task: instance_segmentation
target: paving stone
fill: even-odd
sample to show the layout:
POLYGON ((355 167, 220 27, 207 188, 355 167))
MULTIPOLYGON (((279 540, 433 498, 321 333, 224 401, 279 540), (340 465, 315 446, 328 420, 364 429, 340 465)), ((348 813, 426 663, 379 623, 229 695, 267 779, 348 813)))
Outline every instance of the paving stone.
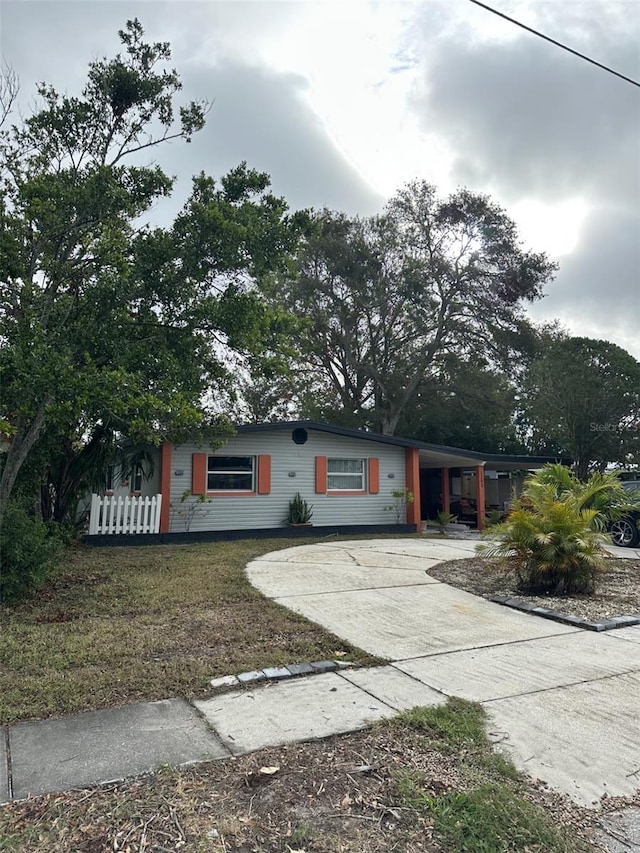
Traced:
POLYGON ((267 679, 263 671, 247 671, 249 672, 244 672, 237 675, 237 679, 240 683, 245 684, 259 682, 267 679))
POLYGON ((210 681, 210 685, 212 688, 231 687, 238 685, 238 678, 234 675, 228 675, 216 678, 215 678, 210 681))
POLYGON ((320 673, 333 671, 337 669, 337 662, 328 660, 324 660, 320 661, 311 662, 311 666, 315 671, 320 673))
POLYGON ((312 674, 316 672, 312 666, 308 663, 297 663, 293 664, 287 665, 287 668, 292 676, 307 675, 312 674))
POLYGON ((526 602, 518 601, 514 604, 510 605, 523 612, 531 612, 534 608, 535 605, 526 602))
POLYGON ((80 714, 59 719, 20 723, 9 728, 14 794, 16 799, 102 783, 155 770, 163 764, 182 765, 198 761, 228 757, 228 752, 191 705, 180 699, 169 699, 80 714))
POLYGON ((570 614, 555 612, 555 620, 564 624, 573 625, 580 627, 584 625, 587 620, 583 619, 585 618, 578 617, 570 614))
POLYGON ((610 617, 610 621, 614 622, 620 626, 629 626, 637 624, 640 622, 640 618, 635 616, 620 616, 616 617, 610 617))
POLYGON ((267 679, 274 680, 278 680, 291 677, 291 673, 287 667, 270 667, 262 670, 267 679))

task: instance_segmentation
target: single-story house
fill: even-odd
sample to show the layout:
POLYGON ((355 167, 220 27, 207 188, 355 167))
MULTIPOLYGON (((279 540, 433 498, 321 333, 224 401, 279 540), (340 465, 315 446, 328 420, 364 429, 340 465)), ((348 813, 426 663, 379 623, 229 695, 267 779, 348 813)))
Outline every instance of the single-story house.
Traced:
POLYGON ((388 526, 395 523, 392 491, 407 489, 415 498, 403 508, 402 522, 419 531, 423 521, 442 511, 466 511, 483 529, 486 511, 503 509, 512 498, 514 485, 522 481, 522 473, 556 460, 546 457, 491 455, 306 420, 237 426, 236 434, 215 450, 195 444, 163 444, 157 451, 157 463, 150 478, 138 473, 131 482, 113 483, 108 495, 162 495, 159 526, 160 534, 226 531, 254 531, 285 527, 289 502, 297 492, 313 507, 313 527, 388 526))

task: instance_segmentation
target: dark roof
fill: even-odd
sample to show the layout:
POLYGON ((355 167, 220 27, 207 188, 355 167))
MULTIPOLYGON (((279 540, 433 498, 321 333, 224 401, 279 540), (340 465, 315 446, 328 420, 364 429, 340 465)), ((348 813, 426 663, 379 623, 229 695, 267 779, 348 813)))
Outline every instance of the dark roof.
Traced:
POLYGON ((424 442, 398 436, 392 436, 344 427, 311 420, 297 420, 293 421, 238 425, 236 429, 238 433, 285 431, 301 428, 329 433, 347 437, 404 447, 412 447, 446 456, 465 457, 471 461, 493 465, 507 464, 511 469, 519 466, 526 468, 535 465, 557 462, 568 464, 570 460, 558 457, 514 455, 506 454, 491 454, 424 442))

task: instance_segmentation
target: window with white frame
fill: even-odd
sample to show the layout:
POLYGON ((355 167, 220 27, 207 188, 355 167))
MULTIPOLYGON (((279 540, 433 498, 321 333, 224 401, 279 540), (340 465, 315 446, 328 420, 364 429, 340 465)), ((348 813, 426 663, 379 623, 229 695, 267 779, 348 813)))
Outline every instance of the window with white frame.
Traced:
POLYGON ((207 491, 255 491, 255 456, 216 456, 208 456, 207 479, 207 491))
POLYGON ((348 459, 328 458, 327 463, 327 491, 351 491, 358 492, 365 491, 365 459, 348 459))

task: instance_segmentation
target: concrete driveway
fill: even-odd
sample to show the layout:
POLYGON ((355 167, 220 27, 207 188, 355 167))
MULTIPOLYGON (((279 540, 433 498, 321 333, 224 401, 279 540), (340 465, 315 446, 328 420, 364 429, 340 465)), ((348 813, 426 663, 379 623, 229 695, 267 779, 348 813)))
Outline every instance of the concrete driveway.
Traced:
POLYGON ((446 696, 454 695, 483 703, 490 716, 490 733, 521 769, 589 805, 605 794, 629 796, 640 786, 640 625, 599 634, 564 626, 538 617, 513 611, 434 580, 427 571, 438 562, 472 556, 476 542, 461 540, 393 539, 316 544, 271 553, 249 564, 247 571, 250 581, 267 596, 318 623, 344 639, 392 663, 377 670, 353 671, 353 680, 377 699, 391 671, 396 680, 446 696))

